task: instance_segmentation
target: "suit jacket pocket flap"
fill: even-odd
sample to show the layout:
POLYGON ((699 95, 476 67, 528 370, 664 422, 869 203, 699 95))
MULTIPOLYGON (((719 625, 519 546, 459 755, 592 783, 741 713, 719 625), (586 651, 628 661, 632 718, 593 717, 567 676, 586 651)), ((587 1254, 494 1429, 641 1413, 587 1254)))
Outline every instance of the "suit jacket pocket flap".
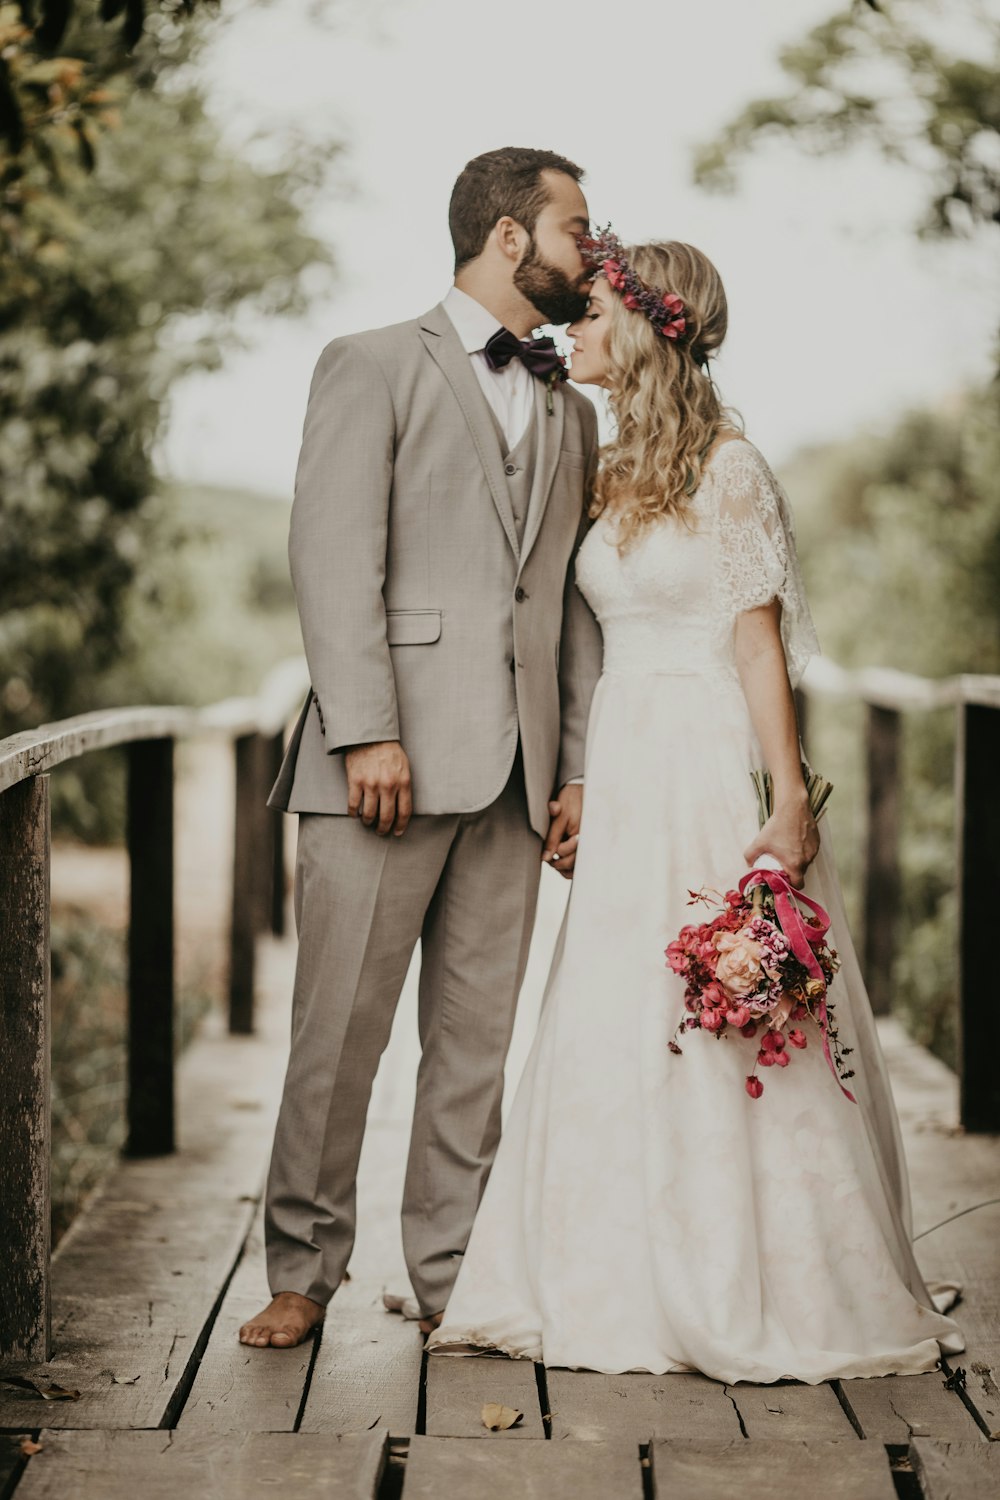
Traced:
POLYGON ((390 646, 434 643, 439 639, 441 632, 441 610, 389 610, 387 614, 387 641, 390 646))

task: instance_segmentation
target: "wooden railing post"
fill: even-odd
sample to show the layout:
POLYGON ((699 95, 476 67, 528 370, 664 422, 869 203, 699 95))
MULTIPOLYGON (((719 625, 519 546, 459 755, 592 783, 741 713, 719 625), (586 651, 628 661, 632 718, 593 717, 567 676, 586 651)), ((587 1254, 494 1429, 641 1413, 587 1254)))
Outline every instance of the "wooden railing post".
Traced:
POLYGON ((1000 708, 966 703, 958 708, 956 762, 959 913, 959 1056, 961 1124, 971 1132, 1000 1132, 1000 1012, 997 1005, 993 945, 996 939, 996 918, 993 905, 1000 885, 1000 799, 997 784, 1000 761, 1000 708))
MULTIPOLYGON (((270 930, 275 937, 284 937, 286 929, 286 872, 284 826, 285 814, 279 810, 268 813, 271 849, 270 896, 270 930)), ((284 754, 284 732, 280 731, 268 741, 270 761, 267 779, 272 786, 277 776, 284 754)))
POLYGON ((174 743, 170 738, 136 741, 129 746, 127 836, 131 870, 128 957, 128 1085, 126 1153, 133 1156, 165 1154, 174 1151, 174 829, 173 825, 174 743))
POLYGON ((867 708, 866 745, 867 777, 867 830, 863 888, 863 971, 874 1013, 887 1014, 891 1008, 901 885, 900 862, 900 760, 901 720, 899 712, 870 704, 867 708))
POLYGON ((230 992, 229 1031, 236 1034, 252 1034, 254 1027, 255 950, 257 934, 267 926, 268 916, 267 890, 273 867, 273 854, 268 840, 267 777, 270 764, 266 739, 257 732, 238 736, 234 741, 236 783, 230 963, 230 992))
POLYGON ((49 914, 50 870, 50 821, 48 776, 35 776, 0 794, 0 1078, 3 1092, 0 1125, 0 1355, 4 1357, 43 1363, 50 1355, 50 943, 49 914))

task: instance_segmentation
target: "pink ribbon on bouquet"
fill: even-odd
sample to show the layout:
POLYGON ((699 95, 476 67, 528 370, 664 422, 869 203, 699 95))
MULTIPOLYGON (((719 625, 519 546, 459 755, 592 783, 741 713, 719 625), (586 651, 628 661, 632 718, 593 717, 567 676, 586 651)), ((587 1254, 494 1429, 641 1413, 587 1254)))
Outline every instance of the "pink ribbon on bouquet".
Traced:
POLYGON ((817 1018, 821 1032, 823 1053, 828 1065, 842 1092, 849 1101, 857 1103, 855 1097, 844 1085, 839 1076, 831 1054, 827 1033, 826 980, 813 950, 825 937, 830 927, 830 916, 820 904, 793 887, 784 871, 754 866, 739 882, 740 894, 755 885, 765 885, 774 897, 776 917, 793 953, 812 978, 821 981, 824 986, 823 996, 817 1007, 817 1018), (807 923, 796 902, 812 913, 814 920, 807 923))

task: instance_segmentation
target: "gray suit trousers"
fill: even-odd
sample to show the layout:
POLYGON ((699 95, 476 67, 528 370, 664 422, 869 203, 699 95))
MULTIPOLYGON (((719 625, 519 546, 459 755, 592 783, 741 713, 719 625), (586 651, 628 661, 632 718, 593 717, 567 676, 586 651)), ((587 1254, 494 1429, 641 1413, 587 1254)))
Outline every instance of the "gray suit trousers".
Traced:
POLYGON ((541 865, 541 841, 529 826, 520 753, 506 788, 496 801, 478 813, 414 816, 403 838, 381 837, 351 817, 319 814, 300 815, 295 890, 299 951, 293 1002, 291 1050, 267 1184, 265 1226, 271 1292, 291 1290, 326 1305, 344 1275, 353 1246, 356 1218, 356 1176, 372 1086, 416 941, 422 941, 419 1005, 420 1064, 403 1203, 403 1244, 414 1292, 424 1313, 439 1312, 448 1301, 499 1140, 504 1065, 532 933, 541 865))

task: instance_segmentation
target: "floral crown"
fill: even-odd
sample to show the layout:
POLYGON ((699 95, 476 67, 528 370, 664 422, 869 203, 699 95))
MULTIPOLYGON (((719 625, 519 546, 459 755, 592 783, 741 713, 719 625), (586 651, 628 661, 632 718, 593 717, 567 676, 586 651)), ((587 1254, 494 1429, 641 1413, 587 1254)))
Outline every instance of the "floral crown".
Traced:
POLYGON ((686 330, 686 307, 676 294, 655 290, 642 281, 628 263, 621 242, 608 225, 593 236, 579 236, 578 244, 584 259, 593 266, 596 274, 603 274, 611 287, 621 294, 625 307, 641 312, 662 336, 673 341, 681 340, 686 330))

